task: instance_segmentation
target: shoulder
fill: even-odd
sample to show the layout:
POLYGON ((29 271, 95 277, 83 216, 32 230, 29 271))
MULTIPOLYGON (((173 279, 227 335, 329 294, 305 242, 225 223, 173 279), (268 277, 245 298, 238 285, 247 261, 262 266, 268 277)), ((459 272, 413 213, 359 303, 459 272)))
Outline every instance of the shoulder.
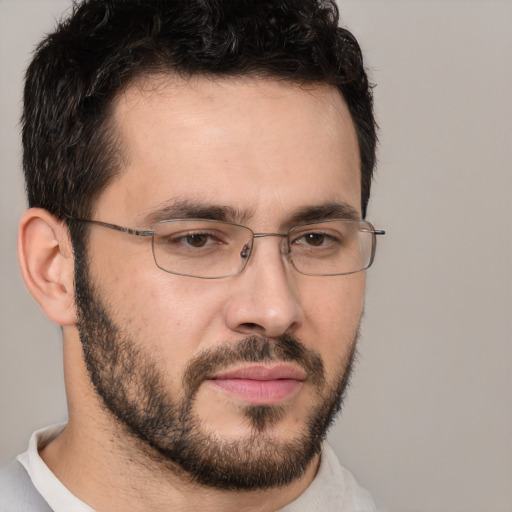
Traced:
POLYGON ((14 459, 0 469, 0 512, 51 512, 50 507, 35 488, 27 472, 23 466, 18 460, 14 459))

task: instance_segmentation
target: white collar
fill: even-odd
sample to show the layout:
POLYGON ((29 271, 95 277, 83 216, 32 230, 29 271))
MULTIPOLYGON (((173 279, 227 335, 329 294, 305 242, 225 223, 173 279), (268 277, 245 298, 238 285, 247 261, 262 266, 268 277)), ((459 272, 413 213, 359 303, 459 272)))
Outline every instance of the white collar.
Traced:
MULTIPOLYGON (((350 472, 342 467, 332 449, 328 444, 324 443, 318 472, 310 486, 295 500, 283 508, 280 512, 309 512, 313 510, 320 510, 324 512, 336 512, 341 510, 349 512, 372 512, 376 510, 370 494, 360 486, 350 472)), ((25 467, 35 487, 55 512, 94 512, 94 510, 72 494, 52 472, 39 455, 39 451, 62 433, 67 424, 58 424, 34 432, 30 438, 28 450, 17 457, 19 462, 25 467)))
POLYGON ((39 451, 51 441, 60 435, 67 424, 58 424, 34 432, 30 438, 28 450, 17 457, 20 463, 24 466, 30 477, 34 486, 37 490, 47 502, 54 512, 94 512, 94 510, 72 494, 54 474, 48 467, 39 455, 39 451))

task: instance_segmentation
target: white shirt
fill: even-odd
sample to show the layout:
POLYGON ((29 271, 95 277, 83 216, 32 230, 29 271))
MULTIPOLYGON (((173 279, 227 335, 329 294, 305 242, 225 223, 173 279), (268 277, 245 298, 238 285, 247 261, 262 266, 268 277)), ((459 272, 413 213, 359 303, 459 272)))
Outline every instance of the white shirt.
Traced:
MULTIPOLYGON (((316 477, 304 493, 291 503, 280 510, 284 512, 375 512, 376 508, 370 494, 359 485, 349 471, 342 467, 333 451, 328 444, 324 443, 322 450, 320 465, 316 477)), ((51 471, 39 455, 39 450, 60 434, 66 425, 60 424, 34 432, 30 439, 28 450, 24 453, 18 456, 19 462, 24 466, 30 477, 34 486, 55 512, 93 512, 95 511, 71 493, 51 471)))
POLYGON ((93 512, 95 511, 71 493, 53 473, 44 462, 39 454, 39 449, 41 449, 58 436, 64 429, 67 424, 59 424, 39 430, 33 433, 29 442, 28 450, 17 457, 19 461, 26 469, 31 479, 34 486, 55 512, 93 512))

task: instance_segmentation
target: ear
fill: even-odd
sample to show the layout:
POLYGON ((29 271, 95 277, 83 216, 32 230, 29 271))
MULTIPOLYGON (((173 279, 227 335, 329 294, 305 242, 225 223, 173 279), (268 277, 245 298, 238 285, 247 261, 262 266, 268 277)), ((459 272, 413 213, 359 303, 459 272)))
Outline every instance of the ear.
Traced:
POLYGON ((50 319, 61 326, 72 325, 76 324, 76 315, 74 295, 74 257, 69 233, 66 224, 42 208, 31 208, 25 212, 20 221, 18 236, 18 255, 21 271, 25 284, 30 292, 50 319))

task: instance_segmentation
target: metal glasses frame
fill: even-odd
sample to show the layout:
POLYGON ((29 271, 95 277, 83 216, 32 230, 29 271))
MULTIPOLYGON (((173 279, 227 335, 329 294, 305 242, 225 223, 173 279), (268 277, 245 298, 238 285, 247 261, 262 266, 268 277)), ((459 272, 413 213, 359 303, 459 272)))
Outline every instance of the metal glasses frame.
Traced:
MULTIPOLYGON (((248 263, 252 250, 245 257, 242 249, 241 257, 246 259, 246 262, 238 272, 232 274, 220 276, 199 276, 191 274, 180 273, 166 269, 159 264, 155 255, 154 244, 155 230, 139 230, 101 221, 88 219, 67 215, 67 220, 92 224, 121 232, 129 235, 141 237, 152 237, 152 249, 154 261, 158 268, 171 274, 202 279, 221 279, 231 277, 239 274, 244 270, 248 263)), ((253 240, 256 238, 271 237, 288 238, 291 231, 296 228, 321 223, 318 221, 295 225, 286 233, 256 233, 246 226, 238 224, 210 219, 188 218, 165 219, 156 224, 177 221, 196 221, 221 223, 240 227, 252 233, 253 240)), ((369 230, 372 234, 372 251, 370 256, 368 265, 364 268, 349 272, 329 274, 312 274, 303 272, 296 268, 292 258, 289 259, 292 265, 297 272, 304 275, 323 277, 346 275, 359 272, 368 269, 372 264, 374 260, 376 248, 376 236, 385 235, 385 230, 378 230, 369 222, 365 220, 359 220, 369 226, 369 230)), ((330 219, 323 222, 346 221, 350 221, 354 219, 330 219)), ((290 244, 287 244, 288 254, 290 253, 290 244)))

